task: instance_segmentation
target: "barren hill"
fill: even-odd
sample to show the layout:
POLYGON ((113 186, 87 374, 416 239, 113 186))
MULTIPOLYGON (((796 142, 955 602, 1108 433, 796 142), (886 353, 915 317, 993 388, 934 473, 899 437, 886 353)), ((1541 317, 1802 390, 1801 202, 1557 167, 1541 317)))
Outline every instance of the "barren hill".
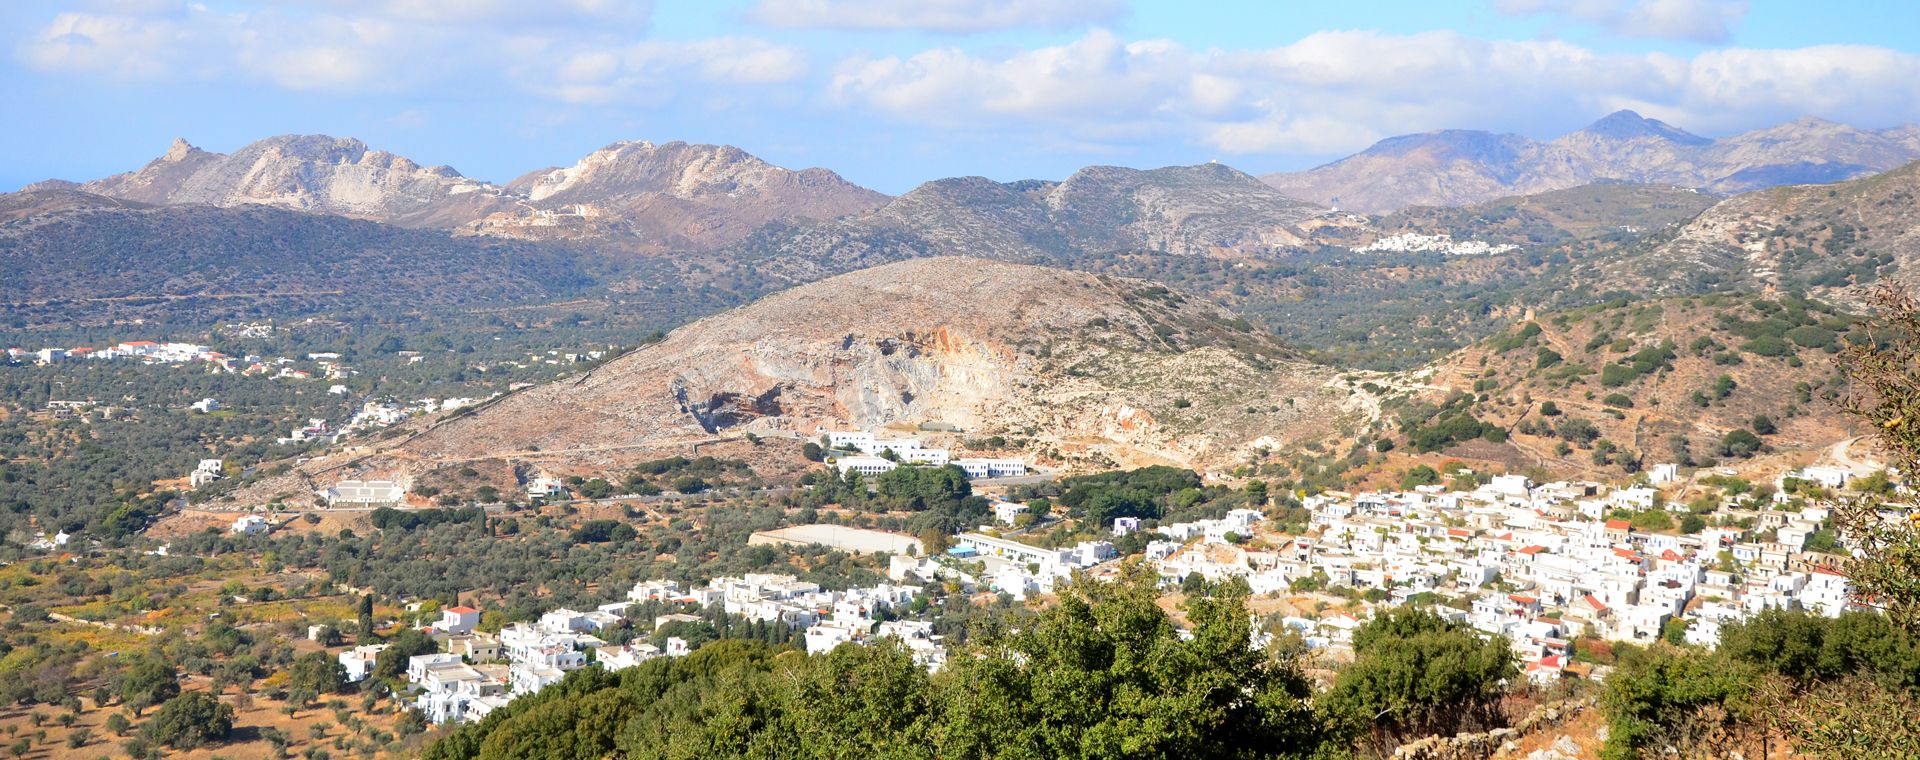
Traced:
POLYGON ((1843 382, 1836 378, 1835 352, 1853 335, 1854 318, 1830 305, 1792 297, 1710 295, 1601 305, 1528 319, 1435 365, 1426 375, 1432 403, 1456 393, 1472 398, 1467 408, 1476 419, 1502 428, 1530 462, 1552 472, 1615 475, 1649 463, 1682 461, 1682 450, 1695 461, 1741 459, 1722 450, 1728 434, 1744 430, 1778 451, 1812 451, 1832 444, 1848 435, 1843 421, 1830 404, 1843 382))
POLYGON ((1838 181, 1890 169, 1920 156, 1920 144, 1909 127, 1870 131, 1811 117, 1716 140, 1699 137, 1671 125, 1622 110, 1575 132, 1544 142, 1515 135, 1463 130, 1446 130, 1387 138, 1362 152, 1307 171, 1266 175, 1263 180, 1294 197, 1377 214, 1417 205, 1448 206, 1478 203, 1505 196, 1532 194, 1602 181, 1672 185, 1733 194, 1785 184, 1838 181))
POLYGON ((1920 264, 1920 170, 1919 161, 1885 173, 1828 185, 1800 185, 1747 193, 1717 204, 1680 229, 1673 239, 1642 256, 1620 259, 1595 276, 1627 286, 1668 293, 1730 286, 1829 289, 1844 289, 1869 283, 1886 273, 1920 264))
POLYGON ((1446 234, 1457 240, 1477 240, 1532 248, 1573 240, 1600 237, 1619 233, 1634 234, 1688 221, 1717 202, 1718 197, 1679 187, 1635 184, 1600 183, 1458 207, 1414 207, 1376 219, 1373 226, 1381 234, 1401 233, 1446 234))
POLYGON ((976 259, 947 257, 914 260, 847 274, 783 292, 683 327, 662 341, 602 365, 587 374, 521 392, 473 413, 450 418, 391 449, 368 456, 354 472, 412 475, 457 462, 503 460, 570 472, 594 472, 744 432, 812 438, 820 428, 958 429, 964 438, 1000 435, 1038 461, 1072 467, 1158 462, 1197 463, 1233 460, 1251 448, 1324 435, 1369 410, 1331 369, 1295 361, 1289 352, 1219 308, 1147 282, 976 259))

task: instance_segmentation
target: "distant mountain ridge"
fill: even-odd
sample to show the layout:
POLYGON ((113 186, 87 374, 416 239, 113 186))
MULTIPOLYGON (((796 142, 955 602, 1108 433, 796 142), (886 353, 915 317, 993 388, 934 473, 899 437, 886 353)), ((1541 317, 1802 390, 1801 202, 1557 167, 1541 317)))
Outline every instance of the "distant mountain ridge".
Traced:
POLYGON ((1295 197, 1369 214, 1389 212, 1412 206, 1458 206, 1609 181, 1679 186, 1728 195, 1778 185, 1839 181, 1890 169, 1920 157, 1920 125, 1872 131, 1811 117, 1717 140, 1691 134, 1670 124, 1623 110, 1606 116, 1583 129, 1543 143, 1517 135, 1465 130, 1447 130, 1386 138, 1361 153, 1306 171, 1265 175, 1263 181, 1295 197))
POLYGON ((548 300, 580 293, 595 283, 590 261, 573 251, 527 241, 452 237, 438 231, 418 230, 325 214, 301 213, 259 203, 220 208, 201 205, 153 206, 63 188, 0 194, 0 319, 14 329, 102 324, 137 318, 215 320, 256 313, 285 315, 362 310, 386 313, 548 300))
POLYGON ((525 208, 490 216, 470 224, 468 231, 534 237, 555 215, 597 216, 623 220, 660 248, 702 249, 737 241, 766 223, 789 218, 828 219, 869 210, 887 202, 888 196, 849 182, 829 170, 814 168, 794 171, 775 166, 736 147, 667 142, 620 141, 592 153, 570 167, 556 167, 529 173, 508 184, 508 189, 536 211, 530 215, 525 208))
POLYGON ((531 239, 602 239, 653 250, 700 249, 736 241, 768 221, 800 217, 825 219, 875 208, 888 196, 852 184, 826 169, 786 170, 734 147, 681 143, 619 142, 589 154, 571 167, 540 170, 504 186, 466 178, 447 166, 421 166, 405 157, 372 149, 359 140, 321 135, 285 135, 260 140, 229 154, 211 153, 177 139, 165 154, 137 170, 85 183, 52 180, 29 186, 28 190, 76 189, 91 194, 154 205, 266 206, 423 228, 531 239))
POLYGON ((371 149, 359 140, 318 135, 287 135, 260 140, 230 154, 209 153, 177 138, 165 154, 137 170, 81 184, 74 188, 92 194, 155 205, 206 205, 226 207, 254 204, 425 228, 453 226, 468 218, 514 205, 500 187, 467 178, 446 166, 424 167, 404 157, 371 149))
POLYGON ((723 253, 732 259, 764 263, 803 279, 919 257, 956 255, 1016 262, 1061 262, 1116 252, 1145 251, 1192 257, 1227 248, 1272 248, 1306 244, 1308 223, 1326 214, 1323 208, 1288 197, 1250 176, 1219 163, 1145 170, 1104 166, 1087 167, 1059 182, 1035 180, 1002 183, 976 176, 930 181, 872 211, 835 220, 770 225, 723 253))

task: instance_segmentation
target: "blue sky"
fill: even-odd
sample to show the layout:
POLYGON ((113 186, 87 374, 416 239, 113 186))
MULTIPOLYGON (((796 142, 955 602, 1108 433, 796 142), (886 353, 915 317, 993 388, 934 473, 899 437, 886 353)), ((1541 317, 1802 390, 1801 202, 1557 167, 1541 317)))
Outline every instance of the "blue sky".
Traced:
POLYGON ((1219 160, 1252 172, 1305 168, 1395 134, 1458 126, 1551 138, 1624 106, 1713 137, 1812 114, 1876 129, 1920 119, 1920 2, 1819 3, 1723 0, 1482 0, 1455 2, 1129 2, 1125 0, 734 0, 723 2, 586 0, 14 0, 0 6, 0 101, 7 104, 0 189, 50 177, 86 179, 135 168, 163 152, 175 136, 220 152, 275 133, 321 133, 359 137, 375 147, 500 183, 624 138, 732 143, 784 166, 827 166, 860 183, 895 194, 936 176, 1057 177, 1094 162, 1146 167, 1219 160))

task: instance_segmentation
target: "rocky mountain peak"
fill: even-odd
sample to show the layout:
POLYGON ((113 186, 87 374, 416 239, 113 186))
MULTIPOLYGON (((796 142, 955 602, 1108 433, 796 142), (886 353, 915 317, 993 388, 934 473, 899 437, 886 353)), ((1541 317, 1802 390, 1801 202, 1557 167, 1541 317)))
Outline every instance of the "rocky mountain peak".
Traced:
POLYGON ((162 205, 197 204, 220 206, 262 205, 423 227, 449 227, 508 206, 499 188, 462 177, 447 167, 424 168, 408 158, 370 148, 360 140, 326 135, 280 135, 256 141, 229 154, 206 152, 178 138, 164 154, 139 170, 85 183, 83 191, 125 200, 162 205))
POLYGON ((1616 140, 1629 140, 1648 137, 1689 145, 1706 145, 1712 143, 1710 139, 1694 135, 1664 122, 1645 117, 1631 110, 1623 109, 1608 115, 1581 130, 1578 134, 1616 140))
POLYGON ((183 138, 176 137, 165 154, 159 160, 171 163, 176 163, 186 159, 189 155, 202 152, 199 148, 192 145, 183 138))

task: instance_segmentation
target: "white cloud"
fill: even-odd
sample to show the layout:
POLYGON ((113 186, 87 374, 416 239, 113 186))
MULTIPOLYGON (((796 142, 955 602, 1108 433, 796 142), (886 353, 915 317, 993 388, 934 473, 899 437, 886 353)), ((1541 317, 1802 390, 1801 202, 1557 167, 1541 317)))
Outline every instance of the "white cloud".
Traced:
POLYGON ((1076 140, 1189 140, 1232 153, 1328 154, 1356 150, 1382 137, 1451 126, 1542 134, 1569 128, 1619 107, 1633 107, 1686 128, 1712 133, 1751 128, 1810 113, 1867 124, 1920 119, 1920 56, 1874 47, 1832 46, 1786 50, 1726 49, 1687 58, 1660 53, 1603 54, 1565 41, 1488 41, 1447 32, 1400 35, 1361 31, 1318 32, 1289 45, 1263 50, 1193 50, 1165 40, 1127 42, 1098 28, 1067 44, 988 57, 944 47, 907 57, 853 58, 842 62, 830 88, 837 101, 876 110, 902 122, 975 130, 1025 131, 1076 140))
MULTIPOLYGON (((270 4, 293 7, 306 6, 326 11, 376 17, 399 21, 503 27, 508 26, 612 25, 624 28, 644 26, 653 8, 650 0, 412 0, 264 0, 270 4)), ((156 2, 160 0, 111 0, 115 2, 156 2)))
POLYGON ((131 16, 71 12, 59 14, 20 46, 19 55, 26 63, 38 69, 103 75, 124 79, 158 79, 192 66, 193 52, 215 30, 210 27, 171 19, 145 19, 131 16))
POLYGON ((809 67, 803 50, 752 38, 718 38, 694 41, 652 41, 564 53, 561 49, 535 50, 515 72, 525 88, 564 102, 587 104, 619 102, 657 105, 689 90, 691 85, 760 86, 790 83, 803 77, 809 67))
POLYGON ((751 87, 790 82, 807 71, 806 56, 800 50, 755 39, 734 37, 687 41, 633 40, 622 24, 644 24, 647 3, 622 0, 568 0, 539 4, 507 0, 284 0, 254 4, 237 11, 216 11, 157 0, 93 0, 101 11, 60 13, 16 50, 20 60, 42 71, 140 81, 176 79, 263 84, 291 90, 351 93, 424 91, 437 85, 479 93, 520 90, 566 102, 592 103, 615 102, 665 103, 697 86, 751 87), (521 22, 537 14, 545 24, 599 20, 605 27, 559 29, 521 22))
POLYGON ((1123 14, 1126 6, 1119 0, 760 0, 749 13, 754 20, 777 27, 890 30, 908 29, 948 33, 965 33, 1028 27, 1059 29, 1111 21, 1123 14))
MULTIPOLYGON (((1008 117, 1064 122, 1121 119, 1152 113, 1181 100, 1180 93, 1191 81, 1192 57, 1173 43, 1162 41, 1124 42, 1107 30, 1095 30, 1070 44, 1022 52, 997 60, 977 58, 957 48, 937 48, 906 58, 853 59, 843 64, 833 81, 832 90, 842 101, 863 100, 895 113, 954 124, 982 124, 1008 117)), ((1225 83, 1210 80, 1205 86, 1216 93, 1225 83)))
POLYGON ((144 81, 179 78, 218 81, 261 82, 293 90, 400 91, 444 74, 453 59, 443 55, 453 40, 446 33, 429 28, 408 27, 380 18, 292 15, 270 11, 254 13, 219 13, 196 9, 180 16, 144 17, 138 15, 62 13, 20 48, 20 57, 36 69, 64 73, 99 74, 118 79, 144 81))
POLYGON ((1618 35, 1710 42, 1721 42, 1730 38, 1732 26, 1744 18, 1749 9, 1747 0, 1498 0, 1495 5, 1504 12, 1515 15, 1553 14, 1600 26, 1618 35))

